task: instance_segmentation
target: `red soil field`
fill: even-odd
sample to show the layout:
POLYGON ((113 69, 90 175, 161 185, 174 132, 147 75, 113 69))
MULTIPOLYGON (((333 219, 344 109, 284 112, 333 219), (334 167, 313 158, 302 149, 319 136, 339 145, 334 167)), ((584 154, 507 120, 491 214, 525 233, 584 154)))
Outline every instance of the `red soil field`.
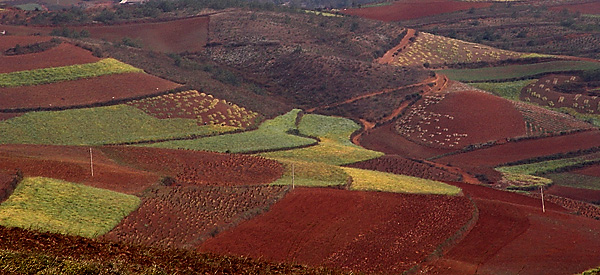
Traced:
POLYGON ((569 10, 571 12, 580 12, 584 14, 600 14, 600 2, 596 1, 591 1, 593 2, 580 4, 560 5, 551 7, 548 9, 555 11, 561 11, 565 9, 569 10))
POLYGON ((89 26, 75 28, 88 30, 93 38, 105 39, 111 41, 120 41, 125 37, 140 41, 143 47, 154 50, 171 53, 173 52, 178 53, 187 51, 192 52, 201 51, 206 44, 208 39, 208 30, 210 19, 207 15, 189 18, 162 22, 134 23, 118 25, 104 26, 89 26))
POLYGON ((159 175, 119 165, 105 155, 97 148, 93 148, 94 176, 91 176, 89 147, 36 145, 0 145, 0 170, 13 171, 17 169, 21 170, 25 177, 40 176, 60 179, 129 194, 136 194, 140 192, 159 181, 159 175))
POLYGON ((40 85, 16 87, 4 87, 0 88, 0 109, 13 109, 26 108, 24 109, 67 107, 97 104, 107 103, 121 100, 158 94, 182 86, 180 85, 158 77, 143 73, 126 73, 124 74, 114 74, 91 78, 40 85))
POLYGON ((446 171, 437 167, 398 156, 388 155, 377 158, 355 163, 346 166, 350 167, 373 170, 390 173, 399 174, 440 181, 460 181, 460 176, 456 174, 446 171))
POLYGON ((250 186, 246 187, 178 187, 160 188, 149 191, 145 196, 140 207, 124 219, 118 226, 101 238, 114 241, 122 241, 145 245, 162 246, 173 248, 191 248, 221 231, 225 230, 244 220, 249 219, 268 209, 268 207, 283 197, 290 188, 279 186, 250 186))
POLYGON ((569 187, 557 185, 552 185, 548 190, 544 192, 549 194, 567 198, 587 202, 600 202, 600 190, 596 190, 576 188, 569 187))
POLYGON ((3 64, 0 68, 0 73, 6 73, 24 70, 28 70, 44 68, 65 66, 95 62, 100 60, 100 58, 94 57, 91 52, 68 43, 64 43, 43 52, 10 56, 0 56, 0 64, 3 64))
POLYGON ((414 0, 402 0, 400 1, 396 1, 389 5, 384 6, 342 10, 341 13, 372 19, 384 21, 397 21, 408 20, 463 10, 467 10, 471 8, 482 8, 491 6, 491 3, 479 3, 445 0, 428 0, 424 1, 414 0))
POLYGON ((245 222, 206 241, 199 247, 199 251, 248 256, 278 262, 293 262, 311 265, 322 265, 349 270, 364 272, 400 273, 419 263, 448 238, 452 236, 472 218, 474 209, 470 201, 465 197, 404 194, 377 192, 364 192, 319 188, 296 188, 283 199, 272 206, 270 211, 245 222))
MULTIPOLYGON (((0 36, 0 51, 4 52, 5 51, 16 46, 17 43, 23 46, 36 43, 49 41, 53 37, 45 36, 18 36, 8 35, 0 36)), ((0 30, 5 29, 4 25, 0 25, 0 30)))
POLYGON ((520 98, 521 100, 533 102, 542 106, 549 106, 555 108, 566 107, 571 108, 581 113, 588 114, 598 114, 600 111, 600 97, 590 95, 585 91, 584 87, 582 92, 569 94, 560 92, 555 86, 567 83, 576 83, 581 82, 580 77, 561 75, 549 75, 538 80, 524 87, 521 91, 520 98))
POLYGON ((510 101, 487 93, 472 91, 463 91, 459 92, 447 93, 426 96, 411 107, 406 114, 399 119, 396 126, 401 135, 414 142, 429 146, 445 148, 455 147, 460 148, 468 145, 525 135, 526 131, 523 117, 510 101))
POLYGON ((600 177, 600 165, 594 165, 589 167, 588 167, 581 169, 579 169, 572 172, 574 173, 598 177, 600 177))
POLYGON ((261 157, 237 154, 226 154, 198 151, 192 151, 138 147, 103 147, 102 151, 119 162, 136 168, 173 176, 177 185, 217 185, 221 186, 252 185, 268 184, 282 176, 283 166, 278 162, 261 157))
POLYGON ((600 131, 596 130, 588 131, 559 136, 550 137, 510 142, 478 150, 453 155, 437 159, 434 161, 445 164, 449 163, 455 166, 488 166, 492 167, 509 162, 554 154, 580 150, 600 146, 600 131))
POLYGON ((16 186, 16 176, 15 171, 4 171, 0 170, 0 203, 7 199, 13 191, 16 186))
POLYGON ((479 218, 477 223, 464 239, 451 249, 440 259, 422 268, 420 273, 433 274, 569 274, 579 273, 589 268, 600 265, 600 261, 597 257, 600 245, 600 221, 568 214, 559 206, 546 201, 546 213, 542 213, 540 200, 512 193, 495 190, 486 187, 461 184, 454 184, 462 188, 464 192, 472 196, 479 209, 479 218))

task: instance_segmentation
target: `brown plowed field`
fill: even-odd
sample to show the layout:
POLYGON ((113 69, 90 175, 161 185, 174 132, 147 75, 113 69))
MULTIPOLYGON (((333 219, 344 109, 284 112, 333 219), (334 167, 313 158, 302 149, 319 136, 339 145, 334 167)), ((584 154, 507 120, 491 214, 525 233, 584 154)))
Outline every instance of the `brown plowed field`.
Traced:
POLYGON ((459 175, 446 171, 437 167, 398 156, 388 155, 377 158, 351 164, 346 166, 351 167, 358 168, 405 175, 440 181, 460 181, 459 175))
POLYGON ((125 37, 140 41, 143 47, 148 49, 170 53, 178 53, 186 51, 191 52, 201 51, 207 42, 208 36, 208 29, 210 20, 208 16, 199 16, 190 18, 161 22, 135 23, 107 26, 90 26, 75 28, 88 30, 93 38, 105 39, 111 41, 120 41, 125 37))
MULTIPOLYGON (((0 37, 0 51, 4 52, 8 49, 15 47, 16 44, 23 46, 36 43, 49 41, 53 37, 45 36, 21 36, 5 35, 0 37)), ((0 25, 0 29, 4 29, 4 25, 0 25)))
POLYGON ((509 162, 543 156, 600 146, 600 131, 594 130, 559 136, 510 142, 483 149, 473 151, 449 156, 437 159, 436 162, 445 164, 449 163, 455 166, 495 166, 509 162))
POLYGON ((102 151, 121 163, 144 170, 153 171, 173 176, 176 180, 176 185, 212 185, 227 186, 268 184, 282 176, 283 168, 280 163, 265 158, 238 154, 226 154, 198 151, 190 151, 154 148, 132 147, 104 147, 102 151))
POLYGON ((18 71, 45 68, 65 66, 88 63, 96 62, 100 60, 100 58, 94 57, 91 52, 68 43, 63 43, 59 45, 43 52, 9 56, 0 56, 0 64, 3 64, 0 68, 0 73, 6 73, 18 71))
POLYGON ((542 213, 540 200, 484 187, 461 184, 454 184, 462 188, 464 192, 472 196, 479 209, 479 219, 476 225, 463 240, 455 246, 442 258, 424 267, 421 272, 427 274, 568 274, 579 273, 589 268, 600 265, 600 260, 597 256, 600 248, 600 221, 567 214, 564 209, 546 201, 546 213, 542 213))
POLYGON ((569 10, 571 12, 579 12, 585 14, 600 14, 600 2, 596 1, 591 1, 593 2, 580 4, 560 5, 551 7, 548 9, 555 11, 561 11, 565 9, 569 10))
POLYGON ((544 192, 549 194, 567 198, 587 202, 600 202, 600 190, 596 190, 576 188, 569 187, 557 185, 552 185, 548 190, 544 192))
POLYGON ((199 244, 204 240, 243 221, 251 218, 266 210, 274 203, 283 197, 289 188, 280 186, 217 187, 211 186, 209 187, 172 187, 155 189, 146 194, 140 207, 124 219, 121 223, 101 238, 116 241, 122 241, 155 246, 163 246, 171 248, 179 248, 192 247, 199 244))
POLYGON ((573 83, 583 83, 579 77, 563 75, 548 75, 526 86, 521 90, 520 99, 529 102, 533 102, 542 106, 549 106, 555 108, 568 107, 585 114, 599 114, 600 99, 593 94, 588 94, 585 87, 580 89, 583 90, 578 93, 564 93, 560 92, 557 86, 562 84, 573 83))
POLYGON ((350 270, 366 272, 401 273, 420 262, 449 237, 453 235, 472 218, 474 209, 470 201, 465 197, 404 194, 376 192, 364 192, 319 188, 296 188, 282 200, 272 206, 270 211, 206 241, 199 247, 200 251, 249 256, 279 262, 294 262, 312 265, 325 265, 350 270))
POLYGON ((342 10, 342 13, 372 19, 384 21, 398 21, 414 19, 463 10, 467 10, 471 8, 480 8, 489 7, 492 3, 479 3, 445 0, 428 0, 424 1, 414 0, 402 0, 400 1, 396 1, 389 5, 374 7, 342 10))
POLYGON ((127 73, 123 74, 114 74, 91 78, 40 85, 15 87, 4 87, 0 88, 0 109, 39 108, 47 108, 66 107, 97 104, 144 96, 153 95, 179 87, 182 85, 154 76, 143 73, 127 73))
POLYGON ((579 174, 592 176, 599 177, 600 177, 600 165, 593 165, 595 166, 585 167, 587 168, 579 169, 572 172, 579 174))
POLYGON ((473 144, 526 135, 526 129, 523 117, 510 101, 490 94, 476 91, 460 91, 462 92, 445 93, 426 96, 411 107, 406 114, 399 119, 396 126, 399 133, 408 139, 427 146, 446 148, 459 148, 473 144))
POLYGON ((398 134, 394 127, 394 123, 388 123, 368 131, 362 135, 359 141, 360 145, 368 149, 379 151, 392 155, 398 155, 410 158, 423 159, 446 153, 452 152, 453 150, 448 149, 427 147, 410 141, 398 134))

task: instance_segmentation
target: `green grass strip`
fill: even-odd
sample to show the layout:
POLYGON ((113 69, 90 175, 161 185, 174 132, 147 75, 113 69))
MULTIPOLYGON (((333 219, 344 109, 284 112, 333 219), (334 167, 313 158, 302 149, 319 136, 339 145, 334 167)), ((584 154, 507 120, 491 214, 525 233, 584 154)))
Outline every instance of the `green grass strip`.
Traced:
POLYGON ((580 188, 594 190, 600 190, 600 178, 592 176, 573 173, 550 173, 543 176, 552 180, 557 185, 568 187, 576 188, 580 188))
POLYGON ((516 101, 520 101, 519 96, 520 98, 521 90, 530 83, 534 80, 520 80, 522 81, 502 82, 497 83, 493 82, 471 83, 470 85, 479 89, 487 91, 492 93, 496 95, 507 99, 516 101))
POLYGON ((143 72, 143 70, 134 67, 111 58, 107 58, 93 63, 82 64, 60 67, 56 67, 22 71, 0 74, 0 87, 8 87, 21 86, 38 85, 58 82, 63 81, 69 81, 87 78, 97 77, 102 75, 115 74, 134 72, 143 72))
POLYGON ((590 163, 600 161, 600 157, 592 158, 591 159, 587 158, 585 159, 581 157, 575 157, 573 158, 566 158, 554 160, 550 160, 541 162, 526 164, 510 166, 499 167, 495 169, 501 172, 516 174, 535 175, 542 175, 546 173, 554 172, 561 168, 578 165, 585 165, 586 163, 590 163))
POLYGON ((105 234, 118 224, 123 218, 138 207, 140 199, 134 196, 54 179, 39 177, 25 178, 17 187, 9 199, 0 205, 0 225, 7 227, 17 227, 93 238, 105 234))
POLYGON ((344 167, 342 169, 352 177, 353 181, 351 186, 351 190, 376 191, 405 193, 428 194, 457 195, 461 192, 460 188, 440 182, 402 175, 393 174, 375 171, 344 167))
POLYGON ((334 165, 340 165, 352 163, 380 157, 384 153, 365 149, 350 142, 350 135, 361 127, 352 120, 344 118, 310 114, 303 116, 298 127, 299 132, 303 135, 318 137, 321 141, 315 146, 261 154, 263 156, 272 158, 298 160, 308 162, 319 162, 334 165))
POLYGON ((285 114, 262 123, 257 130, 234 134, 230 134, 189 140, 171 141, 152 144, 146 146, 165 148, 180 149, 202 150, 219 152, 244 153, 283 149, 311 145, 317 142, 313 139, 288 134, 289 131, 296 129, 295 122, 298 114, 301 110, 295 109, 285 114))
POLYGON ((441 70, 440 73, 447 75, 450 79, 459 81, 472 82, 500 81, 503 80, 518 79, 531 77, 545 73, 571 71, 592 70, 600 68, 600 63, 583 61, 554 61, 549 62, 521 65, 514 65, 495 67, 490 67, 474 69, 453 69, 441 70))
POLYGON ((21 116, 0 122, 0 144, 46 144, 69 145, 93 145, 134 142, 184 137, 192 135, 208 135, 235 130, 236 128, 228 126, 198 126, 196 120, 190 119, 157 119, 132 106, 122 105, 113 106, 56 111, 31 112, 21 116))
POLYGON ((275 185, 292 185, 292 170, 293 168, 294 181, 294 185, 301 186, 319 187, 322 186, 339 186, 344 185, 349 181, 350 177, 343 169, 337 166, 324 164, 315 165, 315 163, 311 162, 296 161, 284 159, 275 159, 284 165, 284 172, 281 178, 270 184, 275 185))

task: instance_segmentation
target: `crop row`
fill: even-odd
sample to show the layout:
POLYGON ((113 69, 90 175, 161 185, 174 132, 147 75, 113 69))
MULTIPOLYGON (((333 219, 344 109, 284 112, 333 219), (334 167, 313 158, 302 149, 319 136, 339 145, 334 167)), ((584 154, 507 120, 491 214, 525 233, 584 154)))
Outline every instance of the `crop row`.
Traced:
POLYGON ((96 237, 109 231, 118 224, 120 220, 136 209, 140 202, 139 198, 129 195, 48 178, 35 177, 37 178, 25 178, 17 187, 7 201, 0 205, 0 225, 8 227, 18 227, 88 237, 96 237))
POLYGON ((197 119, 199 125, 215 125, 230 126, 244 128, 253 124, 258 116, 258 113, 252 111, 227 101, 218 99, 209 94, 201 93, 193 90, 173 94, 169 94, 156 97, 132 101, 129 104, 138 108, 151 115, 161 119, 168 118, 178 118, 197 119))
POLYGON ((543 108, 526 103, 513 101, 515 108, 522 114, 526 124, 527 132, 527 136, 538 136, 548 134, 573 131, 583 129, 587 129, 591 127, 589 124, 562 113, 556 112, 543 108))
POLYGON ((404 158, 397 156, 384 156, 382 157, 349 165, 347 166, 351 167, 370 170, 374 170, 382 172, 405 175, 415 177, 439 181, 462 181, 460 176, 429 164, 404 158))
POLYGON ((600 162, 600 153, 593 153, 591 154, 576 157, 551 160, 527 164, 500 167, 496 169, 502 172, 517 174, 536 175, 541 175, 567 169, 573 167, 582 167, 587 165, 594 164, 600 162))
POLYGON ((307 162, 295 160, 283 159, 275 159, 282 163, 284 167, 283 176, 271 184, 274 185, 286 185, 309 186, 313 187, 316 186, 344 186, 351 182, 351 177, 341 168, 337 166, 320 163, 316 166, 314 162, 307 162))
POLYGON ((9 87, 20 86, 37 85, 88 78, 111 74, 116 74, 132 72, 143 72, 142 70, 116 60, 111 58, 107 58, 93 63, 82 64, 59 67, 46 68, 0 74, 0 87, 9 87))
POLYGON ((524 87, 521 92, 521 96, 524 101, 531 102, 550 107, 555 108, 567 107, 577 111, 577 112, 589 114, 600 114, 600 97, 585 95, 583 90, 575 94, 569 94, 558 92, 556 88, 557 85, 573 83, 576 81, 576 77, 572 76, 548 76, 550 77, 545 77, 524 87))
POLYGON ((182 187, 160 188, 152 190, 143 199, 141 206, 127 217, 115 228, 103 237, 110 240, 131 242, 139 244, 164 246, 181 248, 186 247, 192 247, 199 244, 204 240, 217 234, 221 231, 263 212, 271 205, 284 196, 289 189, 283 186, 258 186, 256 187, 182 187))
POLYGON ((554 182, 550 179, 537 176, 522 174, 518 174, 503 172, 502 175, 502 179, 499 183, 507 186, 506 188, 510 190, 532 190, 551 185, 554 182))

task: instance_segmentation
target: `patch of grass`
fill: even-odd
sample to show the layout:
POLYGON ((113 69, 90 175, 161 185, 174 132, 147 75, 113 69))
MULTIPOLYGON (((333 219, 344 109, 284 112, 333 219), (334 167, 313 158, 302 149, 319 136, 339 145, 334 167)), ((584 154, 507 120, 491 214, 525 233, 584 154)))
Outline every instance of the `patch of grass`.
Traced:
POLYGON ((290 150, 266 153, 261 154, 266 157, 281 158, 313 162, 318 162, 335 165, 340 165, 352 163, 380 157, 383 153, 365 149, 355 145, 350 141, 350 135, 361 127, 353 121, 346 118, 309 114, 303 116, 299 124, 298 129, 299 133, 303 135, 318 137, 321 141, 315 146, 290 150))
POLYGON ((518 174, 508 173, 503 173, 503 181, 507 182, 509 185, 506 189, 513 190, 532 190, 538 188, 542 186, 547 186, 552 184, 554 182, 550 179, 531 175, 518 174))
POLYGON ((550 179, 557 185, 568 187, 588 189, 595 190, 600 190, 600 178, 592 176, 584 175, 573 173, 550 173, 543 176, 550 179))
POLYGON ((600 127, 600 115, 598 114, 586 114, 578 112, 572 108, 565 107, 557 108, 551 108, 547 106, 543 106, 551 110, 558 111, 563 113, 568 114, 573 116, 579 120, 587 122, 592 124, 595 126, 600 127))
POLYGON ((352 190, 377 191, 407 193, 430 194, 457 195, 461 192, 460 188, 440 182, 402 175, 393 174, 375 171, 344 167, 342 169, 352 177, 353 181, 351 187, 352 190))
POLYGON ((93 238, 105 234, 118 224, 120 220, 138 207, 140 199, 134 196, 54 179, 39 177, 25 178, 16 188, 13 194, 5 202, 0 205, 0 225, 8 227, 18 227, 93 238))
POLYGON ((514 65, 495 67, 490 67, 474 69, 453 69, 441 70, 440 73, 447 75, 450 79, 467 82, 481 82, 528 78, 545 73, 571 71, 592 70, 600 68, 600 63, 583 61, 554 61, 549 62, 521 65, 514 65))
POLYGON ((134 67, 111 58, 107 58, 93 63, 81 64, 68 66, 47 68, 22 71, 0 74, 0 87, 8 87, 21 86, 38 85, 64 81, 69 81, 86 78, 96 77, 104 75, 134 72, 143 72, 143 70, 134 67))
POLYGON ((520 80, 522 81, 502 82, 497 83, 493 82, 489 82, 475 83, 469 84, 472 86, 486 91, 491 92, 496 95, 510 100, 519 101, 519 97, 522 89, 534 80, 520 80))
POLYGON ((582 167, 588 164, 594 163, 600 161, 600 156, 590 157, 585 158, 581 157, 566 158, 539 162, 527 164, 499 167, 495 169, 501 172, 514 174, 535 175, 542 175, 548 173, 555 172, 568 167, 580 166, 582 167))
POLYGON ((245 153, 284 149, 311 145, 317 143, 314 139, 288 134, 289 131, 296 129, 295 121, 300 110, 296 109, 285 114, 262 123, 257 130, 240 133, 223 135, 196 139, 192 140, 170 141, 147 145, 153 147, 180 149, 203 150, 209 151, 237 153, 245 153))
POLYGON ((600 267, 596 267, 598 268, 593 268, 585 271, 581 274, 583 275, 596 275, 600 274, 600 267))
POLYGON ((309 186, 313 187, 320 186, 339 186, 344 185, 349 181, 350 177, 343 169, 337 166, 324 164, 315 165, 314 163, 310 162, 296 161, 284 159, 275 159, 284 165, 284 172, 281 178, 270 184, 275 185, 292 185, 292 165, 294 172, 294 184, 298 186, 309 186))
POLYGON ((132 106, 122 105, 113 106, 56 111, 32 112, 25 115, 0 122, 0 143, 50 144, 69 145, 95 145, 175 138, 193 135, 208 135, 230 131, 238 129, 230 126, 217 126, 213 125, 199 126, 194 119, 157 119, 132 106))

